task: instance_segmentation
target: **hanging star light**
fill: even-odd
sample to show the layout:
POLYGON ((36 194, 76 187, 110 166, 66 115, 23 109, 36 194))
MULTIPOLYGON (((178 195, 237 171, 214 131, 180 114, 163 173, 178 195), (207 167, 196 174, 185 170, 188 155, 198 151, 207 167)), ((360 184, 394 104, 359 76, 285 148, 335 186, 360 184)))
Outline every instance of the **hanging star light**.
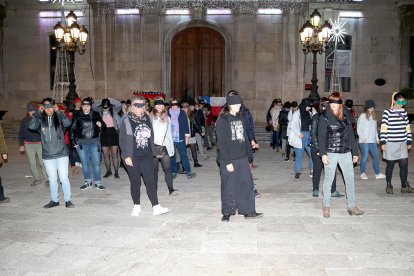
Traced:
POLYGON ((332 28, 330 31, 330 36, 331 34, 329 41, 333 41, 335 42, 335 46, 339 41, 343 43, 344 43, 344 38, 347 33, 344 27, 347 21, 340 21, 340 19, 338 18, 333 21, 330 18, 330 22, 332 26, 332 28))

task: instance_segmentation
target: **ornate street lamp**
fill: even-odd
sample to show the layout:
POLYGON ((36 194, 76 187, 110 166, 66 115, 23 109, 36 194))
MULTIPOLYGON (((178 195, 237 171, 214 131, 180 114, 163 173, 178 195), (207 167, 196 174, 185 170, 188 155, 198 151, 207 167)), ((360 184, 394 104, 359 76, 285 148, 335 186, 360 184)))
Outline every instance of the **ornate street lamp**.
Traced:
POLYGON ((75 53, 77 52, 81 55, 85 54, 86 49, 85 45, 86 45, 88 36, 88 32, 85 26, 80 27, 77 23, 77 18, 76 14, 71 10, 66 16, 66 20, 67 26, 63 25, 60 21, 54 26, 54 30, 55 36, 57 42, 56 49, 64 54, 68 53, 69 61, 69 90, 66 99, 65 103, 68 109, 72 109, 73 103, 72 103, 74 98, 78 97, 76 90, 76 81, 74 71, 74 63, 75 53))
POLYGON ((317 74, 317 53, 321 54, 325 52, 330 33, 330 29, 333 27, 331 25, 326 19, 323 25, 320 25, 321 21, 321 14, 315 9, 311 15, 309 20, 307 20, 303 26, 299 30, 300 35, 300 39, 303 47, 302 49, 304 54, 306 55, 311 52, 313 53, 313 67, 311 83, 312 83, 311 90, 309 98, 313 100, 319 100, 318 88, 317 81, 318 83, 317 74))

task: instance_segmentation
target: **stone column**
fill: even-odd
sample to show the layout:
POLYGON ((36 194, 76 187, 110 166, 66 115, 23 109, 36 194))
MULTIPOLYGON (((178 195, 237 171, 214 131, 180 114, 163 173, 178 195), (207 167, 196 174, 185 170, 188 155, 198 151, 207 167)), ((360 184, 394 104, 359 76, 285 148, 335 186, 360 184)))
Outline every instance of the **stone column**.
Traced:
POLYGON ((4 35, 4 27, 3 29, 4 23, 4 18, 6 17, 6 13, 5 4, 3 1, 0 1, 0 94, 0 98, 4 98, 5 91, 5 87, 4 68, 4 55, 3 51, 4 35))

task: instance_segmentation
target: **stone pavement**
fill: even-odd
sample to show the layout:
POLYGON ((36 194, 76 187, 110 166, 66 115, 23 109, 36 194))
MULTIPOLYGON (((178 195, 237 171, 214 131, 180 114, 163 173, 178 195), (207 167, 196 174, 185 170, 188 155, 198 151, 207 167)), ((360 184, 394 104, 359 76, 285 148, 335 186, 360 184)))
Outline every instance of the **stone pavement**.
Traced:
MULTIPOLYGON (((366 212, 360 217, 347 215, 344 198, 333 199, 331 219, 322 218, 321 199, 311 197, 311 180, 305 173, 300 181, 293 181, 292 162, 285 164, 281 156, 263 145, 254 157, 259 168, 254 169, 254 175, 261 178, 255 182, 263 197, 256 199, 257 211, 264 212, 264 217, 256 220, 246 220, 240 216, 232 217, 229 223, 221 223, 219 177, 213 152, 209 151, 211 158, 203 163, 204 167, 193 170, 199 175, 190 182, 180 174, 174 183, 180 195, 168 196, 166 185, 161 176, 159 186, 159 199, 161 204, 170 209, 170 214, 154 217, 143 186, 141 199, 143 211, 140 217, 131 217, 132 205, 126 173, 122 171, 120 180, 110 179, 103 182, 107 189, 103 191, 92 189, 81 191, 82 179, 80 175, 71 176, 74 209, 65 209, 61 195, 61 206, 47 210, 41 207, 49 201, 49 189, 41 185, 29 187, 31 180, 24 177, 30 174, 25 156, 18 154, 17 142, 9 140, 10 162, 0 169, 7 196, 11 198, 10 203, 0 205, 0 275, 230 275, 414 275, 414 195, 401 195, 398 186, 398 165, 394 175, 395 195, 385 195, 385 181, 372 179, 373 172, 370 163, 367 172, 371 179, 363 181, 356 177, 356 192, 358 205, 366 212)), ((414 184, 414 162, 410 161, 409 178, 414 184)), ((338 179, 338 191, 345 192, 342 182, 338 179)))

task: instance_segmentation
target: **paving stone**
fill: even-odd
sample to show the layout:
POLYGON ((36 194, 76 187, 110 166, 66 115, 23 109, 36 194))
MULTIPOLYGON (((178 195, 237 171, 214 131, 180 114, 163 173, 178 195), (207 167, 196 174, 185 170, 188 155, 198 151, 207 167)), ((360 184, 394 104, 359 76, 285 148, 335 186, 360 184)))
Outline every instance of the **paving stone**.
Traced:
MULTIPOLYGON (((82 192, 79 188, 83 181, 82 174, 71 176, 73 200, 76 207, 72 209, 64 208, 62 195, 60 190, 61 206, 47 210, 41 207, 49 201, 49 189, 41 185, 30 187, 30 181, 23 176, 30 173, 26 156, 11 154, 10 160, 0 171, 7 196, 11 197, 11 203, 0 204, 0 275, 194 275, 376 275, 414 275, 414 215, 411 210, 414 203, 414 195, 401 195, 397 188, 394 195, 385 195, 385 181, 372 179, 372 171, 369 180, 363 181, 356 177, 355 185, 358 205, 366 212, 362 217, 348 216, 345 198, 332 198, 331 217, 327 219, 322 217, 321 198, 312 198, 311 178, 307 176, 307 158, 301 181, 293 181, 293 163, 284 163, 282 156, 267 148, 263 148, 255 154, 255 162, 260 166, 253 170, 253 174, 261 178, 254 183, 262 196, 256 199, 256 210, 265 214, 263 218, 248 221, 242 216, 232 216, 229 223, 221 223, 219 174, 215 162, 215 152, 210 150, 210 160, 203 160, 203 167, 194 169, 198 176, 190 181, 180 174, 173 184, 179 191, 178 196, 170 196, 160 171, 158 190, 159 202, 170 209, 170 213, 153 217, 151 204, 146 196, 145 185, 141 186, 141 205, 143 212, 139 217, 131 217, 132 203, 128 179, 124 170, 120 171, 121 179, 103 179, 106 191, 91 189, 82 192)), ((342 180, 338 176, 338 191, 345 192, 342 180)), ((18 148, 16 141, 7 140, 9 148, 18 148)), ((409 172, 414 172, 414 162, 409 162, 409 172)), ((394 178, 398 178, 399 168, 395 167, 394 178)), ((380 163, 383 172, 385 163, 380 163)))

